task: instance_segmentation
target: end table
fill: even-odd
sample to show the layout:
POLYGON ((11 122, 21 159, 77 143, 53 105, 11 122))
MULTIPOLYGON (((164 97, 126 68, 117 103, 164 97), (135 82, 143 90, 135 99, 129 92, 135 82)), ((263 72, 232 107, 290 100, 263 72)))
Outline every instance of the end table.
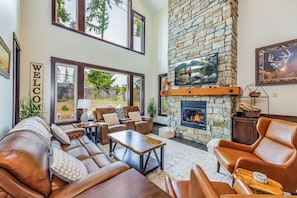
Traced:
POLYGON ((96 144, 97 144, 97 140, 98 130, 99 124, 92 121, 87 121, 89 122, 73 123, 71 124, 76 128, 84 128, 86 131, 87 135, 90 139, 92 141, 96 144), (92 131, 92 128, 94 128, 94 131, 92 131))
POLYGON ((269 178, 268 179, 268 183, 266 184, 261 183, 256 181, 253 177, 253 172, 242 168, 237 168, 235 171, 235 173, 233 175, 235 179, 239 179, 243 181, 243 183, 247 184, 250 188, 254 189, 256 193, 262 192, 275 195, 282 195, 284 194, 282 185, 280 183, 269 178))

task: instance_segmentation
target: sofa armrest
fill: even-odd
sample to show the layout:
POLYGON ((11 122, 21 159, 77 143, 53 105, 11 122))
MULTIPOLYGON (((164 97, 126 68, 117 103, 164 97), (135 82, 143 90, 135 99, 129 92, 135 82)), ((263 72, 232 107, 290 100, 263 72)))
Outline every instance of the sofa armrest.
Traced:
POLYGON ((176 196, 174 188, 172 184, 171 178, 168 176, 166 176, 165 179, 166 191, 172 198, 176 198, 176 196))
POLYGON ((86 133, 85 129, 81 128, 75 128, 71 129, 68 129, 64 131, 69 137, 71 139, 73 139, 86 135, 86 133))
POLYGON ((124 118, 126 119, 121 119, 119 120, 121 124, 123 124, 127 125, 128 129, 135 130, 135 121, 132 120, 128 118, 124 118))
POLYGON ((227 148, 239 150, 251 153, 254 149, 255 148, 251 145, 248 145, 235 142, 228 141, 226 140, 220 140, 218 146, 219 147, 225 147, 227 148))
POLYGON ((142 116, 142 120, 145 121, 147 121, 152 122, 153 120, 153 118, 148 116, 142 116))
POLYGON ((49 196, 52 197, 74 197, 85 191, 86 191, 95 186, 106 181, 111 178, 129 169, 128 165, 125 164, 119 161, 118 161, 102 168, 100 170, 93 172, 90 174, 76 181, 64 186, 63 187, 52 192, 53 193, 49 196))
POLYGON ((29 188, 18 180, 4 169, 0 168, 0 189, 0 194, 4 197, 18 197, 21 195, 22 197, 26 197, 35 198, 43 197, 45 196, 41 194, 34 190, 30 188, 29 188))

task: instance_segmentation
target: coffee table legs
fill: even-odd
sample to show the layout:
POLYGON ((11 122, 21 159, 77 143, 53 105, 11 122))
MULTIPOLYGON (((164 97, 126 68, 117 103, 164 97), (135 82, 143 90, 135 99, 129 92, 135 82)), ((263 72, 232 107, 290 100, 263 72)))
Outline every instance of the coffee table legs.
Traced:
POLYGON ((139 172, 145 175, 150 171, 158 167, 160 167, 161 170, 164 170, 164 146, 160 147, 160 159, 159 157, 156 150, 154 150, 142 155, 138 155, 138 158, 139 157, 136 162, 138 161, 138 164, 133 163, 131 164, 128 157, 127 159, 125 156, 127 152, 129 153, 128 156, 135 155, 137 155, 138 154, 134 153, 127 148, 120 148, 122 149, 116 150, 115 150, 117 143, 118 142, 113 142, 112 139, 109 139, 109 154, 110 158, 112 156, 119 160, 121 160, 125 162, 131 166, 139 170, 139 172), (151 159, 151 152, 154 152, 155 158, 156 159, 151 159), (152 168, 152 163, 151 164, 150 159, 155 161, 153 164, 154 164, 152 168), (119 150, 121 150, 123 152, 118 153, 119 150), (114 145, 112 144, 115 143, 114 145), (147 169, 148 167, 148 171, 147 169))
POLYGON ((160 159, 161 157, 160 165, 160 169, 163 170, 164 168, 164 148, 163 145, 160 149, 160 159))
MULTIPOLYGON (((141 173, 145 174, 147 172, 145 171, 149 160, 150 159, 151 151, 150 151, 147 156, 145 164, 144 163, 144 155, 140 155, 139 160, 139 164, 140 164, 139 168, 141 173)), ((156 150, 153 150, 155 157, 158 163, 161 170, 164 170, 164 147, 162 147, 164 146, 160 147, 160 160, 156 152, 156 150)))

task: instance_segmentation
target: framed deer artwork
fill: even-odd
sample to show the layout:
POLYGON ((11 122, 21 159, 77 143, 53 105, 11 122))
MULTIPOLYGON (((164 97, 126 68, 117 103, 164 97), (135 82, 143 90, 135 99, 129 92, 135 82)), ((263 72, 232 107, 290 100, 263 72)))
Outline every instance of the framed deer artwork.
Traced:
POLYGON ((256 85, 271 85, 288 84, 297 83, 297 39, 289 41, 275 44, 255 49, 256 65, 256 85))

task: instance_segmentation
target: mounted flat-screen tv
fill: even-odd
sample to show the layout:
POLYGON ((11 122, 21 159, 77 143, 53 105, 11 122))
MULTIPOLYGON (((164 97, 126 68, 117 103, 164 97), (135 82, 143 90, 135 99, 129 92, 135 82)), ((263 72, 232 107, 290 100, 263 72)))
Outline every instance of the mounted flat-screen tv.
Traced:
POLYGON ((214 53, 214 54, 203 56, 190 60, 182 62, 177 63, 175 67, 175 85, 185 85, 198 84, 209 83, 213 83, 217 82, 218 74, 218 53, 214 53))

